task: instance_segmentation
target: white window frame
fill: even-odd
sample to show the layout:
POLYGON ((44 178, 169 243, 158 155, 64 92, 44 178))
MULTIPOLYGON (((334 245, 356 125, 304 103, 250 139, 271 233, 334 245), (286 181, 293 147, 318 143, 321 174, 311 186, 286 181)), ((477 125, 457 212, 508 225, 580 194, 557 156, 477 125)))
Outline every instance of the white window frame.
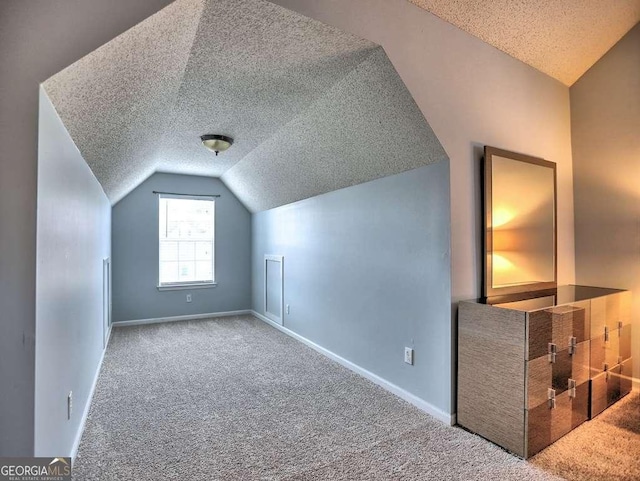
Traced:
POLYGON ((216 199, 211 196, 185 195, 163 194, 157 194, 158 200, 158 216, 157 220, 158 236, 158 250, 157 263, 158 267, 157 290, 175 290, 182 289, 209 288, 217 286, 216 278, 215 265, 216 236, 215 221, 216 199), (196 200, 205 200, 213 203, 212 215, 213 219, 213 229, 212 242, 213 246, 212 253, 212 281, 190 281, 184 282, 162 283, 160 279, 160 252, 161 248, 160 225, 160 204, 163 199, 196 200))

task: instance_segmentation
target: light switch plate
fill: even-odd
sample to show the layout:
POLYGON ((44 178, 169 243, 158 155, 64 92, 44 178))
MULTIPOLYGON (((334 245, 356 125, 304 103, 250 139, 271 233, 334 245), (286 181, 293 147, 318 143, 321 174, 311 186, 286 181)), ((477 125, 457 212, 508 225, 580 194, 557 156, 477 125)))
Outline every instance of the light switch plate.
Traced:
POLYGON ((414 353, 414 349, 409 347, 405 347, 404 360, 404 362, 408 364, 413 365, 414 353))

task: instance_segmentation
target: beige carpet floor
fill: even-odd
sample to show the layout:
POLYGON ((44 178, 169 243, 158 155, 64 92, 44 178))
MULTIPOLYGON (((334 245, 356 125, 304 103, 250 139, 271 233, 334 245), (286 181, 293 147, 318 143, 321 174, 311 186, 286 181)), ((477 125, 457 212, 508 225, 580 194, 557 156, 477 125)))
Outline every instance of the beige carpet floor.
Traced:
MULTIPOLYGON (((638 439, 622 409, 608 412, 572 435, 590 448, 581 456, 565 438, 527 463, 481 438, 458 428, 447 426, 391 394, 251 316, 115 328, 104 361, 74 469, 74 480, 498 480, 631 479, 612 476, 639 474, 636 458, 628 453, 638 439), (634 432, 617 445, 600 438, 605 431, 616 435, 634 432), (603 446, 609 454, 597 456, 598 446, 603 446)), ((629 406, 637 412, 637 402, 629 406)))

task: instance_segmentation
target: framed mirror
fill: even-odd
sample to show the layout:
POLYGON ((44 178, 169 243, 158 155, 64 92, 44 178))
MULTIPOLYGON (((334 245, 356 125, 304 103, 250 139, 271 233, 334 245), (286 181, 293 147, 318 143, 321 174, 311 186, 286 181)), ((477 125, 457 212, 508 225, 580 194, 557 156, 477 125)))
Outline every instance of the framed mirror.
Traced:
POLYGON ((556 164, 546 160, 485 146, 484 153, 484 198, 485 244, 484 285, 483 293, 485 297, 553 289, 557 288, 556 164))

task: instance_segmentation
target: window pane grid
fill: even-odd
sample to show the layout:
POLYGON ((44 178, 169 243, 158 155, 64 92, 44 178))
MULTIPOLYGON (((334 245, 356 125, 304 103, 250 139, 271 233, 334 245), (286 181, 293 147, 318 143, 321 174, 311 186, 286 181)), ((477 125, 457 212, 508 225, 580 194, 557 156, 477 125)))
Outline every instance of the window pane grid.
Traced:
POLYGON ((188 283, 214 283, 214 200, 189 198, 168 198, 160 196, 159 204, 159 286, 188 283))

